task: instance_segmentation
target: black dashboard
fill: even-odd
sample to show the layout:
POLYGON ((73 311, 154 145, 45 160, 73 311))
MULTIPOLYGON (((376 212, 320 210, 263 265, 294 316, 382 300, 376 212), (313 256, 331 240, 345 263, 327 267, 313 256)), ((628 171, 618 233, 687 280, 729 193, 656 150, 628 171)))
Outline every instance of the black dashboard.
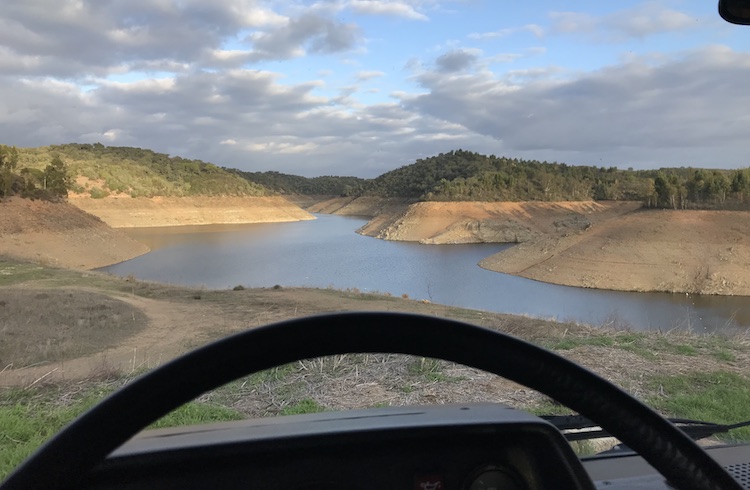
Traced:
POLYGON ((262 419, 184 428, 153 430, 137 436, 115 452, 92 473, 84 487, 95 489, 123 489, 146 488, 171 489, 210 488, 241 489, 331 489, 364 490, 393 488, 423 490, 467 489, 476 490, 516 490, 593 488, 590 480, 560 432, 548 423, 532 415, 495 404, 468 404, 374 409, 262 419))
MULTIPOLYGON (((637 455, 606 456, 579 461, 558 429, 535 416, 496 404, 465 404, 371 409, 251 420, 190 427, 153 430, 141 433, 112 454, 89 475, 82 487, 93 489, 130 489, 139 488, 172 489, 216 488, 235 489, 331 489, 364 490, 387 489, 442 490, 512 490, 604 488, 613 490, 623 488, 672 489, 657 472, 637 455)), ((723 463, 745 488, 750 488, 750 449, 744 446, 711 449, 712 455, 723 463)))

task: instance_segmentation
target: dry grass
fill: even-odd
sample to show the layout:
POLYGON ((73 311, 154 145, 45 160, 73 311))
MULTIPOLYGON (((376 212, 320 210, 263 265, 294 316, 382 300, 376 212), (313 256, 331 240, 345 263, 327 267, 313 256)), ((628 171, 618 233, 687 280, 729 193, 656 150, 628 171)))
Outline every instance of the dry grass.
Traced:
POLYGON ((143 312, 124 302, 102 294, 78 290, 20 289, 0 288, 0 363, 3 368, 18 368, 36 364, 69 359, 100 351, 117 344, 126 338, 146 327, 147 319, 143 312))

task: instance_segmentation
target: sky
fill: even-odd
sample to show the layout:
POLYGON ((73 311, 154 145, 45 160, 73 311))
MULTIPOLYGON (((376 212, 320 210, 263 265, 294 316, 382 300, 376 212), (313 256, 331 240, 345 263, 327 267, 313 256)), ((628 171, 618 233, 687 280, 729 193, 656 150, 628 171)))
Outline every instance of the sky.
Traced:
POLYGON ((423 158, 460 148, 486 154, 578 164, 640 169, 673 166, 733 168, 750 166, 750 27, 727 24, 718 16, 716 1, 642 1, 398 0, 262 1, 248 0, 2 0, 0 7, 0 143, 28 147, 76 142, 139 147, 249 171, 272 170, 303 175, 350 175, 372 177, 423 158))

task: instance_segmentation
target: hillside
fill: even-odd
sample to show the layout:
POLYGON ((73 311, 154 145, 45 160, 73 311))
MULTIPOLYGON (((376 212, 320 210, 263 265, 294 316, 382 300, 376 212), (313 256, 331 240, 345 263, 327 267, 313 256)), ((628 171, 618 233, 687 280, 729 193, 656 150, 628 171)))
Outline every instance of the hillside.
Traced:
POLYGON ((658 291, 705 294, 740 295, 750 296, 750 246, 746 243, 750 232, 750 222, 743 211, 675 210, 641 210, 603 221, 579 233, 562 236, 547 235, 505 250, 482 261, 480 266, 494 271, 512 274, 541 281, 571 286, 630 291, 658 291))
POLYGON ((297 221, 315 219, 312 215, 282 196, 252 197, 225 196, 145 197, 134 198, 110 196, 102 199, 71 197, 68 201, 73 205, 100 218, 114 228, 148 227, 217 224, 238 224, 297 221))
POLYGON ((129 259, 148 252, 148 247, 130 238, 122 232, 114 230, 97 218, 67 203, 13 198, 0 201, 0 255, 16 257, 53 266, 89 269, 101 267, 129 259))
POLYGON ((458 150, 419 160, 414 163, 388 172, 368 182, 362 194, 386 197, 406 197, 429 201, 490 201, 494 202, 611 200, 616 201, 639 201, 650 207, 677 209, 698 208, 746 208, 750 197, 750 169, 741 169, 732 171, 685 168, 664 168, 657 170, 622 170, 615 167, 574 166, 561 163, 481 155, 473 152, 458 150))
POLYGON ((179 196, 264 196, 272 193, 259 184, 251 182, 210 163, 170 156, 145 149, 126 147, 109 147, 99 144, 67 144, 32 148, 19 148, 17 168, 42 169, 56 156, 66 164, 68 173, 73 180, 71 191, 77 194, 98 198, 113 194, 126 195, 130 197, 179 196))
POLYGON ((272 171, 260 172, 247 172, 235 169, 225 169, 253 183, 261 185, 265 188, 277 193, 284 194, 315 196, 319 195, 332 196, 347 196, 360 194, 367 185, 368 179, 350 176, 320 176, 311 178, 272 171))

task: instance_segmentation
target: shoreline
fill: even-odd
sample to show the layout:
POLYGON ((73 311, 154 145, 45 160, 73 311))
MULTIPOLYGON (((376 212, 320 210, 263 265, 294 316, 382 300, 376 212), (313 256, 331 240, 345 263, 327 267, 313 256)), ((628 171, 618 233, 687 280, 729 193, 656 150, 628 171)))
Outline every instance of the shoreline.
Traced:
POLYGON ((750 246, 746 243, 750 233, 750 220, 741 219, 750 215, 744 211, 680 210, 643 209, 637 202, 457 202, 414 202, 369 198, 334 198, 313 207, 316 212, 347 215, 356 213, 371 216, 370 221, 356 232, 363 235, 394 241, 408 241, 426 244, 493 243, 515 243, 515 246, 481 260, 479 266, 484 269, 557 285, 604 290, 634 292, 655 292, 731 296, 750 296, 750 246))
POLYGON ((74 197, 69 200, 71 204, 82 210, 99 218, 113 228, 138 228, 214 224, 244 224, 300 221, 316 219, 312 215, 282 196, 255 197, 210 196, 174 197, 132 198, 128 196, 111 196, 101 199, 74 197))

